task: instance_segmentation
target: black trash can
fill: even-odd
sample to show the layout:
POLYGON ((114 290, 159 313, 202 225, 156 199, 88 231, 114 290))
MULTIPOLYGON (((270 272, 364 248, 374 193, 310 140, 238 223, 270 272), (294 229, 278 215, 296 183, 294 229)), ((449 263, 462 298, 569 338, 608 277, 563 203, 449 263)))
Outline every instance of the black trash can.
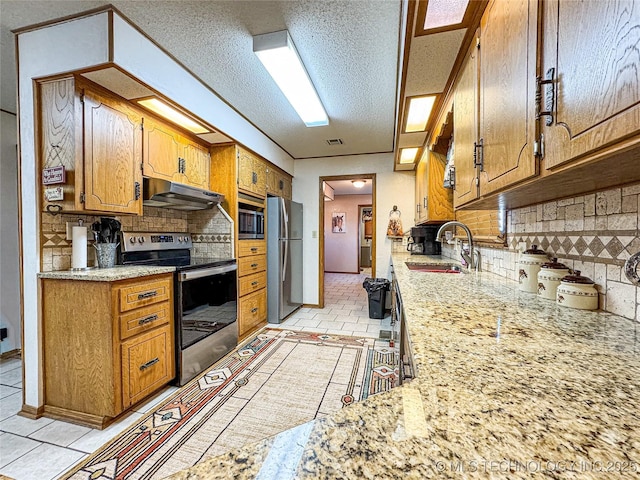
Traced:
POLYGON ((376 319, 383 319, 385 315, 386 292, 390 290, 390 281, 384 278, 366 278, 363 283, 363 286, 368 293, 368 298, 369 318, 376 319))

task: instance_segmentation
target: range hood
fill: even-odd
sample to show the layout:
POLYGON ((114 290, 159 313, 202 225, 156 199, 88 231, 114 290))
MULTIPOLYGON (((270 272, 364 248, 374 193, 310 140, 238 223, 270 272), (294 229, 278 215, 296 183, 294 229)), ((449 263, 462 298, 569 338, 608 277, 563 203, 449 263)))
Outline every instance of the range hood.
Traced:
POLYGON ((143 191, 143 205, 148 206, 188 211, 208 209, 224 201, 224 195, 190 186, 165 180, 153 178, 144 178, 143 191))

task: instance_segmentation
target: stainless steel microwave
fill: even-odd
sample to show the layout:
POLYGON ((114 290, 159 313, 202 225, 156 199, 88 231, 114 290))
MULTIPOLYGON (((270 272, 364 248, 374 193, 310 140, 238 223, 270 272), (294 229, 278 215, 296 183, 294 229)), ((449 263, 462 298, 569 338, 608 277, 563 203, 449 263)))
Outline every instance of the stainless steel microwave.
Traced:
POLYGON ((264 239, 264 212, 240 208, 238 211, 238 219, 239 239, 264 239))

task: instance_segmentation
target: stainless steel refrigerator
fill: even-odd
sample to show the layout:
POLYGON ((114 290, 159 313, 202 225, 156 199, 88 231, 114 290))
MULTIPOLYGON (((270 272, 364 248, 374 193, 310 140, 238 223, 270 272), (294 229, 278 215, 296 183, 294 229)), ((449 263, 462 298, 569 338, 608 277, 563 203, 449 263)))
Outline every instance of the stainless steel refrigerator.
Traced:
POLYGON ((302 247, 303 205, 280 197, 268 197, 267 202, 267 261, 268 323, 280 323, 289 315, 299 308, 303 302, 302 294, 303 274, 303 252, 302 247))

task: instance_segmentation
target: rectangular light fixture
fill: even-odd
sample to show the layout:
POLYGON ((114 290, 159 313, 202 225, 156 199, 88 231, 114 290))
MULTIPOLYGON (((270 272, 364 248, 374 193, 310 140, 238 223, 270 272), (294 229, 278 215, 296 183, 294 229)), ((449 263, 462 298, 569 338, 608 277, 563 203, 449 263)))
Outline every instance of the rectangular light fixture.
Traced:
POLYGON ((424 26, 424 30, 432 29, 446 26, 459 24, 463 22, 464 16, 468 6, 469 0, 428 0, 424 26))
POLYGON ((414 163, 417 154, 419 149, 418 147, 413 147, 411 148, 402 148, 400 152, 400 157, 399 164, 407 164, 414 163))
POLYGON ((421 132, 426 130, 427 123, 436 98, 435 94, 430 96, 414 97, 409 100, 409 104, 405 129, 405 133, 421 132))
POLYGON ((326 126, 329 122, 328 117, 287 30, 253 36, 253 50, 276 83, 307 127, 326 126))
POLYGON ((210 133, 211 130, 203 126, 168 104, 155 97, 136 100, 137 103, 147 109, 178 125, 196 134, 210 133))

